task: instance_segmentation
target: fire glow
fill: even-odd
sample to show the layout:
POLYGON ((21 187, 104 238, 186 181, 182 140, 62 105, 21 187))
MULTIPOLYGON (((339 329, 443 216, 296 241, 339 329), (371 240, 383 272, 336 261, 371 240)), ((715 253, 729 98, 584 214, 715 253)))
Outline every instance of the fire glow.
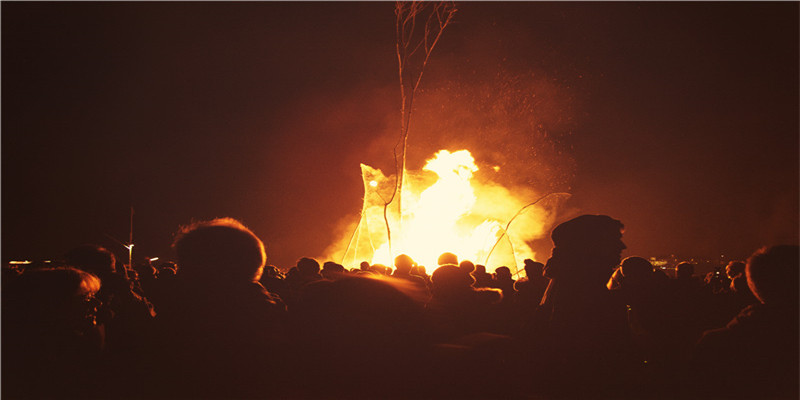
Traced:
MULTIPOLYGON (((347 244, 343 257, 343 264, 356 267, 360 261, 392 266, 394 256, 407 253, 420 265, 426 266, 430 273, 437 265, 437 257, 447 251, 457 254, 460 260, 469 260, 477 264, 484 264, 490 272, 500 266, 508 266, 514 273, 525 258, 534 258, 534 254, 527 242, 541 236, 551 214, 546 209, 532 207, 520 212, 535 194, 529 187, 512 191, 487 179, 480 183, 474 176, 480 170, 469 150, 450 151, 440 150, 426 162, 421 171, 407 171, 402 194, 402 214, 394 202, 384 209, 395 188, 395 179, 372 167, 361 163, 365 195, 360 221, 347 244), (504 227, 513 217, 514 221, 507 233, 504 227)), ((489 174, 497 174, 501 168, 488 166, 489 174)))

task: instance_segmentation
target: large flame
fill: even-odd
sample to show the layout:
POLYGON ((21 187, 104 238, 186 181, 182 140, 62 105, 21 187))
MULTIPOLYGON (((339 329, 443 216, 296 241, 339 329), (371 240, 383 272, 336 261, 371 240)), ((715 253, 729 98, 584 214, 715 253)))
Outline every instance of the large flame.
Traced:
MULTIPOLYGON (((492 182, 474 182, 473 176, 479 169, 469 150, 450 151, 440 150, 426 163, 421 172, 408 172, 404 180, 402 199, 402 214, 394 201, 388 208, 384 207, 395 189, 395 179, 365 164, 361 165, 365 192, 361 222, 348 242, 343 259, 343 264, 356 267, 361 260, 392 267, 394 255, 408 254, 419 264, 427 267, 431 272, 437 265, 437 257, 444 252, 453 252, 462 260, 469 260, 477 264, 484 264, 490 272, 500 266, 508 266, 514 273, 525 258, 534 259, 534 253, 526 242, 542 235, 550 214, 540 208, 532 209, 520 215, 507 233, 503 227, 527 204, 534 193, 529 189, 511 191, 492 182)), ((493 167, 496 174, 500 167, 493 167)))

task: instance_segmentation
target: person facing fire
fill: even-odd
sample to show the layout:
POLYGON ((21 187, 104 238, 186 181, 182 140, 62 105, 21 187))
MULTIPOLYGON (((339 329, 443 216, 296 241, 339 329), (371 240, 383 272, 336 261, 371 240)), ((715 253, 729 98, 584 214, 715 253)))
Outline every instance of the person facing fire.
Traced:
POLYGON ((547 367, 542 371, 546 378, 560 394, 577 395, 568 391, 591 387, 594 395, 607 394, 618 376, 626 376, 626 368, 630 363, 630 346, 626 307, 616 293, 607 290, 606 284, 614 268, 620 263, 621 253, 626 247, 622 240, 623 223, 606 215, 584 215, 558 225, 553 231, 551 237, 555 247, 545 267, 544 275, 551 279, 539 309, 537 319, 541 325, 537 340, 540 346, 539 350, 546 360, 547 367))
POLYGON ((538 306, 550 280, 543 276, 543 271, 544 265, 531 259, 524 259, 524 269, 526 274, 526 278, 518 281, 513 285, 518 292, 518 301, 524 309, 533 310, 538 306))
POLYGON ((405 278, 411 275, 412 268, 416 266, 416 264, 413 259, 409 256, 405 254, 401 254, 394 259, 395 270, 392 275, 392 276, 400 278, 405 278))
POLYGON ((425 279, 419 276, 412 274, 412 269, 417 266, 416 262, 409 256, 405 254, 401 254, 394 259, 395 270, 391 276, 395 278, 404 280, 412 284, 415 290, 419 292, 426 301, 430 294, 427 283, 425 279))
POLYGON ((453 265, 458 266, 459 264, 458 257, 456 254, 449 252, 445 252, 439 256, 437 260, 437 264, 440 266, 445 265, 453 265))

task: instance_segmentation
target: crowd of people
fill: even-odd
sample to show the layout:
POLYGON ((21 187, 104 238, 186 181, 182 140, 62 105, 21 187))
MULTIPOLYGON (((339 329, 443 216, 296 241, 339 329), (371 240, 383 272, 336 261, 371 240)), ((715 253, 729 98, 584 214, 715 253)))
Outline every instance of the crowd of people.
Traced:
POLYGON ((525 259, 525 278, 516 279, 507 266, 493 270, 444 252, 435 266, 420 266, 408 254, 397 255, 393 267, 365 262, 352 270, 334 262, 303 258, 287 271, 267 263, 263 242, 240 222, 229 218, 198 222, 181 229, 174 243, 176 263, 122 265, 111 252, 97 245, 83 245, 68 252, 61 262, 15 268, 6 264, 2 278, 2 394, 4 398, 290 398, 420 399, 497 398, 567 399, 622 398, 798 398, 798 269, 798 245, 779 245, 758 250, 745 262, 734 262, 704 277, 695 277, 693 264, 680 263, 673 278, 641 256, 623 258, 622 223, 604 215, 584 215, 560 224, 552 232, 553 252, 546 264, 525 259))

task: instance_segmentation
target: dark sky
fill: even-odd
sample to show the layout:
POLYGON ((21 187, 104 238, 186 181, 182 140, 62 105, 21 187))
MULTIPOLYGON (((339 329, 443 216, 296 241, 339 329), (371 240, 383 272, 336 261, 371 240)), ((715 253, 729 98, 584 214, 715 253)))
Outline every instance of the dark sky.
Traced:
MULTIPOLYGON (((266 242, 271 263, 286 267, 299 257, 318 255, 338 237, 341 222, 357 219, 361 204, 360 161, 387 168, 398 129, 399 98, 394 43, 393 3, 2 3, 2 259, 55 258, 79 243, 96 242, 125 254, 107 235, 127 240, 130 206, 136 209, 134 228, 139 255, 169 257, 169 243, 177 227, 194 219, 230 216, 241 219, 266 242)), ((620 219, 626 226, 627 255, 746 256, 761 245, 798 242, 798 3, 481 3, 463 2, 433 55, 422 84, 410 137, 410 163, 418 164, 438 147, 478 145, 476 157, 504 164, 515 184, 526 183, 540 191, 567 190, 574 195, 562 208, 561 219, 581 213, 603 213, 620 219)))

